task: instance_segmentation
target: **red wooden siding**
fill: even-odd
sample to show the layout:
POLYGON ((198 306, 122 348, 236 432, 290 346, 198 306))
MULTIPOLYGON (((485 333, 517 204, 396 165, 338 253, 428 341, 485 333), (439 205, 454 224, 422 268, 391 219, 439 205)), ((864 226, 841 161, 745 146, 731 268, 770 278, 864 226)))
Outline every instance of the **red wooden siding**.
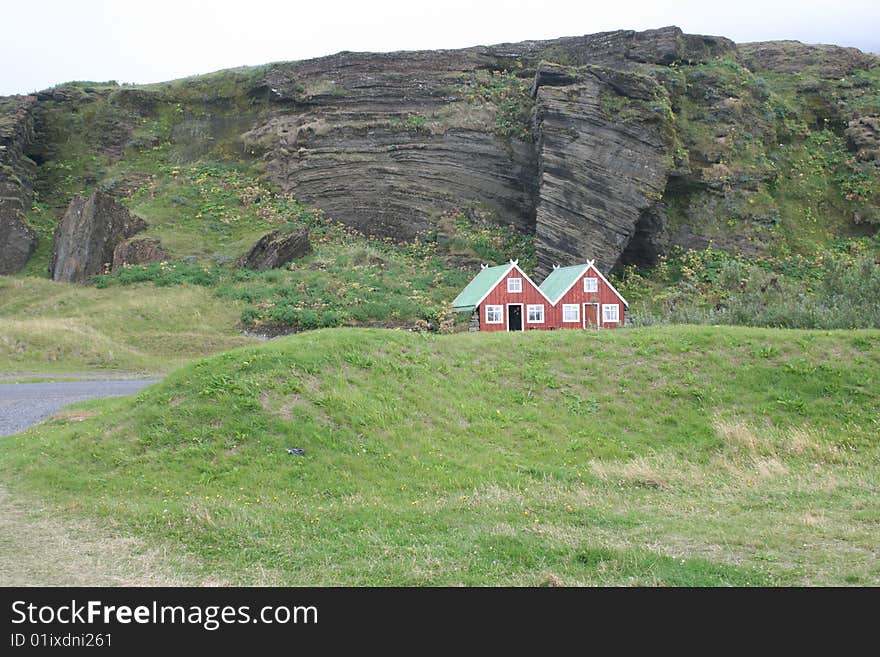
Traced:
POLYGON ((523 330, 547 329, 553 326, 554 309, 536 286, 532 285, 519 267, 514 267, 489 293, 478 308, 480 320, 480 331, 506 331, 508 326, 508 304, 522 304, 522 320, 523 330), (487 324, 486 319, 486 305, 501 305, 503 309, 502 324, 487 324), (539 305, 544 305, 544 324, 528 324, 528 305, 539 305), (518 293, 507 291, 507 278, 522 278, 522 291, 518 293))
MULTIPOLYGON (((617 328, 624 325, 625 315, 625 308, 623 300, 612 289, 594 270, 592 265, 585 272, 563 296, 558 300, 553 309, 554 325, 559 328, 580 328, 584 326, 584 303, 599 303, 599 322, 601 328, 617 328), (601 304, 619 304, 619 322, 603 322, 601 304), (579 308, 579 319, 578 323, 563 322, 563 304, 577 304, 579 308), (598 292, 584 292, 584 278, 598 278, 598 292)), ((591 316, 592 322, 588 323, 588 327, 595 324, 595 312, 592 308, 591 316)))

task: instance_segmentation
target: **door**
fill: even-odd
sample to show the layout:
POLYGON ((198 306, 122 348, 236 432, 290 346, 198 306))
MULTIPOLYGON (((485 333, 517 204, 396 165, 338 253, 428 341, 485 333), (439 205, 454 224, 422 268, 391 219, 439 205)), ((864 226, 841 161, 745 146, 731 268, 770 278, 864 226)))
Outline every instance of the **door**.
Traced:
POLYGON ((599 303, 583 303, 583 324, 585 329, 590 328, 599 328, 599 303))
POLYGON ((522 304, 508 304, 508 331, 523 331, 523 308, 522 304))

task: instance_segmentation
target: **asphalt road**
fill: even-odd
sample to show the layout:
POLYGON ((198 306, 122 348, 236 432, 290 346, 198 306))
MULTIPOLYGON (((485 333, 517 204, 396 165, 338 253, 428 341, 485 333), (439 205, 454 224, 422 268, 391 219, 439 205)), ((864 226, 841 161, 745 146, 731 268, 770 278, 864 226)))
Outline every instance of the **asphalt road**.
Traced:
POLYGON ((72 381, 45 383, 28 383, 0 384, 0 436, 7 436, 21 431, 37 423, 68 405, 89 399, 129 395, 157 381, 156 379, 136 379, 134 380, 106 380, 72 381))

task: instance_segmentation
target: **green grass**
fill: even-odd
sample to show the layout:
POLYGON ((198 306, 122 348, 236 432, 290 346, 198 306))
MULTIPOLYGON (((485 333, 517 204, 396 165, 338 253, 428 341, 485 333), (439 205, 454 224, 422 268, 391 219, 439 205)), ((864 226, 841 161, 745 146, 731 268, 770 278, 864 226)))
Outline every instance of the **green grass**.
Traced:
POLYGON ((672 232, 685 226, 724 249, 777 256, 815 254, 836 239, 877 232, 880 177, 874 162, 858 162, 847 149, 844 133, 848 121, 872 113, 880 99, 879 69, 859 72, 841 80, 823 80, 808 70, 801 74, 753 73, 736 63, 724 58, 685 68, 658 68, 654 71, 669 91, 673 113, 675 169, 688 180, 710 182, 712 191, 702 191, 697 184, 667 190, 666 198, 672 232))
POLYGON ((242 304, 241 323, 254 331, 287 332, 345 325, 404 326, 446 331, 458 321, 448 305, 474 274, 478 262, 496 264, 521 255, 521 264, 529 271, 535 262, 533 238, 491 225, 480 225, 459 214, 443 223, 443 229, 406 244, 365 236, 297 204, 294 200, 273 196, 266 189, 264 208, 282 217, 282 226, 299 225, 309 228, 314 252, 283 268, 261 272, 184 261, 127 267, 112 274, 96 277, 97 286, 102 289, 150 281, 160 286, 190 283, 211 288, 219 299, 230 299, 242 304), (460 262, 473 262, 472 268, 462 268, 448 264, 452 256, 460 262), (295 210, 287 222, 277 208, 284 205, 295 210))
POLYGON ((122 289, 105 290, 31 277, 0 277, 0 374, 108 371, 139 372, 167 372, 195 358, 246 344, 252 340, 239 335, 238 324, 242 307, 235 301, 218 299, 209 291, 199 286, 181 285, 160 288, 150 284, 133 285, 122 289))
POLYGON ((880 473, 878 444, 880 384, 880 331, 822 332, 686 326, 618 331, 432 335, 370 329, 334 329, 310 332, 200 360, 134 397, 79 405, 97 416, 77 423, 62 418, 0 442, 0 473, 7 486, 175 551, 193 556, 209 576, 240 583, 319 584, 649 584, 654 585, 879 584, 876 482, 880 473), (307 450, 303 457, 286 454, 290 446, 307 450))
POLYGON ((632 267, 626 267, 615 277, 617 286, 624 291, 630 304, 629 323, 641 326, 663 323, 696 323, 759 326, 783 328, 815 328, 828 329, 880 327, 880 240, 864 238, 856 240, 840 240, 833 242, 825 252, 812 256, 758 257, 746 258, 715 249, 682 252, 678 249, 671 258, 663 258, 653 270, 638 271, 632 267))
MULTIPOLYGON (((459 218, 451 235, 425 236, 429 240, 403 244, 367 237, 328 220, 288 198, 278 197, 234 169, 216 174, 222 182, 232 180, 233 193, 250 194, 250 216, 230 220, 230 231, 237 231, 236 222, 252 227, 267 216, 263 231, 280 226, 308 226, 314 251, 288 267, 262 272, 237 269, 226 263, 232 256, 181 260, 130 267, 96 278, 94 286, 72 285, 26 275, 0 278, 0 374, 77 371, 167 371, 197 357, 215 353, 246 343, 239 330, 275 334, 333 326, 392 326, 447 331, 466 318, 454 315, 448 305, 476 270, 448 265, 446 259, 451 252, 461 261, 501 263, 521 252, 533 260, 533 241, 526 236, 513 236, 499 228, 477 227, 459 218), (252 201, 263 193, 261 205, 252 201)), ((190 174, 214 176, 197 167, 190 174)), ((218 248, 205 239, 205 251, 218 248)))

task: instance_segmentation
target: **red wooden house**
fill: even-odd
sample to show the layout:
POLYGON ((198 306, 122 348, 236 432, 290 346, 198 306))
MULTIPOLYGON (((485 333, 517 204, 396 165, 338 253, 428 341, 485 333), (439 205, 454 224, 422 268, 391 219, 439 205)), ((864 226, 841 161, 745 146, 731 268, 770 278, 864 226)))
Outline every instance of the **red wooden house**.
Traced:
POLYGON ((506 265, 491 267, 483 266, 480 272, 464 289, 453 302, 453 308, 460 312, 472 312, 475 318, 474 322, 480 331, 517 331, 547 328, 552 304, 544 293, 519 267, 517 261, 511 261, 506 265))
POLYGON ((544 330, 560 328, 616 328, 624 325, 628 303, 595 266, 594 261, 563 268, 556 267, 541 285, 537 286, 519 267, 515 260, 506 265, 482 268, 480 272, 457 297, 452 306, 458 312, 473 312, 472 328, 481 331, 501 331, 544 330))
POLYGON ((595 266, 594 260, 587 263, 560 268, 556 266, 540 287, 553 304, 552 326, 559 328, 616 328, 624 325, 629 303, 624 298, 595 266))

